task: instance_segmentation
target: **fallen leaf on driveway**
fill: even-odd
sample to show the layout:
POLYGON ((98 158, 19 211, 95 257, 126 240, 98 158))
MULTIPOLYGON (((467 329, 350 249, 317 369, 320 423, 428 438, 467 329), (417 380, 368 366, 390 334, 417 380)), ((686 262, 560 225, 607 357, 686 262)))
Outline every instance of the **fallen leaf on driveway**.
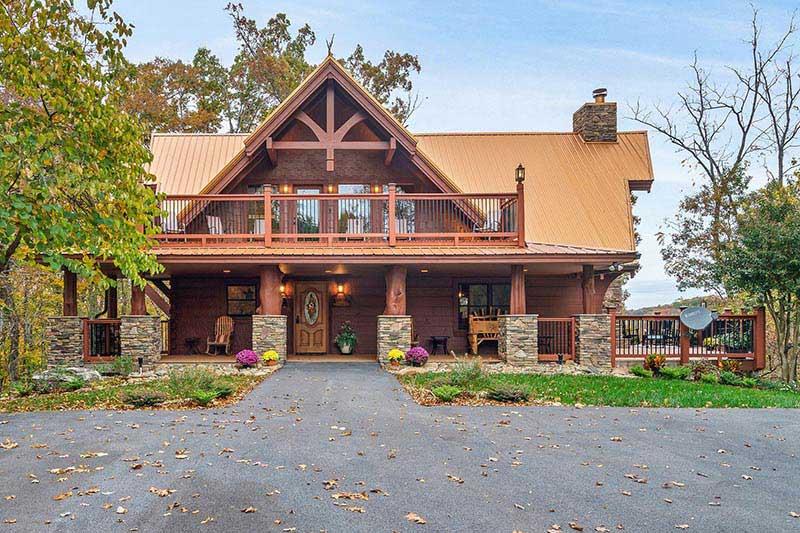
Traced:
POLYGON ((125 514, 127 513, 127 509, 121 506, 118 506, 116 509, 116 514, 125 514))
POLYGON ((58 501, 60 501, 68 498, 72 496, 73 495, 72 491, 68 491, 68 492, 61 493, 53 497, 53 500, 58 501))
POLYGON ((406 516, 407 520, 413 523, 420 524, 427 524, 426 520, 417 514, 412 512, 409 512, 406 516))
POLYGON ((173 489, 159 489, 153 486, 149 487, 149 492, 156 495, 160 497, 165 497, 175 492, 175 490, 173 489))
POLYGON ((574 522, 569 522, 568 524, 571 529, 578 531, 583 531, 583 526, 582 526, 576 522, 572 521, 574 522))
POLYGON ((258 510, 257 509, 251 506, 249 506, 241 510, 241 512, 247 514, 254 513, 258 510))
POLYGON ((689 525, 687 524, 682 524, 678 525, 675 525, 675 528, 678 529, 688 529, 689 527, 689 525))
POLYGON ((10 440, 11 439, 7 438, 1 443, 0 444, 0 448, 4 449, 5 450, 9 450, 18 447, 18 443, 10 440))
POLYGON ((464 480, 463 479, 453 475, 447 474, 448 479, 454 482, 459 484, 463 484, 464 482, 464 480))
POLYGON ((334 499, 348 499, 352 500, 356 499, 361 500, 368 500, 369 498, 366 492, 340 492, 338 493, 334 493, 330 496, 334 499))

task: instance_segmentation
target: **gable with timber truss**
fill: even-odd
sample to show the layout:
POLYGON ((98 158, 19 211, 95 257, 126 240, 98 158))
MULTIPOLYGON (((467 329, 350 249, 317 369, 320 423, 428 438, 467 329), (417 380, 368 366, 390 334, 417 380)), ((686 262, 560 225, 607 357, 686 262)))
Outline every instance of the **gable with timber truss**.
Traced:
POLYGON ((416 148, 417 140, 376 100, 347 73, 333 57, 329 56, 269 116, 259 127, 244 140, 244 147, 203 189, 203 193, 224 193, 232 190, 244 179, 253 174, 282 174, 282 161, 290 160, 300 152, 309 153, 307 171, 317 173, 319 178, 330 183, 337 181, 337 161, 347 154, 359 153, 368 154, 370 161, 379 158, 385 167, 399 168, 404 173, 426 184, 426 189, 445 192, 459 192, 459 188, 416 148))

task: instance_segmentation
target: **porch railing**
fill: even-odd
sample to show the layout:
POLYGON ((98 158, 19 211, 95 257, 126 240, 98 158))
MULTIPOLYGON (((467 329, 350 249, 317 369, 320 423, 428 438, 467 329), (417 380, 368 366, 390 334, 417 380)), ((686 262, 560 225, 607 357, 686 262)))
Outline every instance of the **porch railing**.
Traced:
POLYGON ((281 194, 171 195, 166 196, 161 205, 163 214, 157 221, 160 232, 156 237, 162 246, 290 246, 314 244, 322 245, 387 246, 444 244, 449 245, 524 244, 524 231, 520 222, 519 193, 493 194, 399 193, 391 186, 387 193, 349 194, 281 194))
POLYGON ((169 329, 170 323, 169 319, 161 319, 160 326, 161 348, 161 354, 169 354, 170 350, 169 342, 170 338, 170 333, 169 329))
POLYGON ((621 315, 611 312, 612 345, 612 364, 616 364, 617 359, 643 360, 649 355, 663 355, 667 359, 687 364, 692 360, 714 360, 732 359, 741 360, 756 369, 762 369, 765 365, 765 318, 763 309, 757 309, 753 314, 738 314, 723 313, 702 331, 692 331, 681 323, 678 315, 621 315))
POLYGON ((84 319, 83 324, 84 331, 83 335, 84 345, 83 353, 85 358, 114 357, 121 355, 120 334, 120 328, 121 320, 117 319, 84 319))
POLYGON ((575 355, 575 318, 538 318, 538 361, 545 362, 564 361, 573 360, 575 355))

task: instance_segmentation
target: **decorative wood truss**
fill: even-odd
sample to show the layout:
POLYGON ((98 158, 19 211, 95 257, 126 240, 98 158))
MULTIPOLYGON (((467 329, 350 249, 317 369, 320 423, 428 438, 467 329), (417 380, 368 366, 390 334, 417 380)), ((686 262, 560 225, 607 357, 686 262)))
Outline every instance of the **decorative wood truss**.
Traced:
MULTIPOLYGON (((323 127, 303 109, 298 110, 292 115, 293 119, 307 127, 314 136, 316 140, 289 140, 277 139, 271 135, 266 138, 265 145, 267 155, 273 165, 277 167, 279 158, 278 154, 279 150, 313 150, 318 149, 326 151, 326 169, 329 173, 335 170, 335 151, 344 149, 349 150, 368 150, 385 151, 384 164, 389 167, 397 150, 397 139, 393 136, 387 140, 365 139, 358 138, 345 140, 349 133, 354 130, 356 126, 368 120, 368 115, 361 111, 355 110, 344 123, 336 128, 336 94, 333 82, 329 81, 325 88, 325 118, 323 127)), ((250 146, 247 152, 247 156, 253 156, 260 146, 250 146)))

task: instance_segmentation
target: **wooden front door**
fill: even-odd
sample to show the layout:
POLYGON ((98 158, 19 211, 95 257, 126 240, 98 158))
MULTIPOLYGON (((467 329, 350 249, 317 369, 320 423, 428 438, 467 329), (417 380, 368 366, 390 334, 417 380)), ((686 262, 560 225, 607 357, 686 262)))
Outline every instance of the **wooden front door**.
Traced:
POLYGON ((294 309, 295 317, 294 342, 296 354, 327 354, 328 324, 328 301, 327 284, 323 282, 312 282, 300 281, 296 283, 294 309))

